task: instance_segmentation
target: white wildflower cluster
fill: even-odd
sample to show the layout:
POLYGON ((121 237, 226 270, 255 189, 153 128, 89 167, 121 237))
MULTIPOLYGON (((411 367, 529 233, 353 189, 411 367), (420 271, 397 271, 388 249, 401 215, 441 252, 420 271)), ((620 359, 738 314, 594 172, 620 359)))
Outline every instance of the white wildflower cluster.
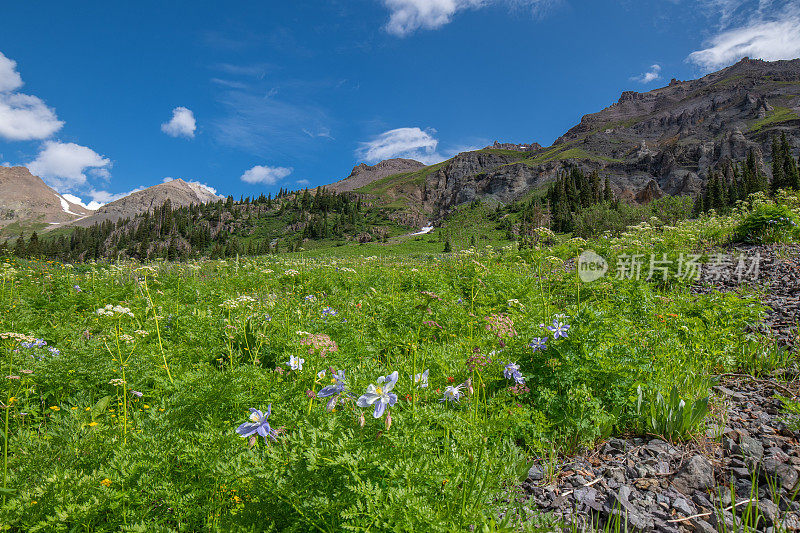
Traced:
POLYGON ((247 308, 251 309, 254 304, 258 301, 256 298, 246 295, 242 295, 238 297, 233 299, 229 299, 225 301, 221 304, 219 306, 227 310, 232 310, 242 308, 247 308))
POLYGON ((35 342, 37 340, 35 337, 23 334, 12 332, 0 332, 0 340, 10 340, 22 343, 22 342, 31 343, 35 342))
POLYGON ((143 337, 148 335, 149 333, 148 331, 144 330, 135 330, 134 333, 135 335, 143 337))
POLYGON ((124 386, 126 382, 122 379, 118 378, 114 378, 109 381, 109 384, 113 386, 124 386))
POLYGON ((348 267, 341 267, 339 270, 343 272, 354 273, 356 273, 356 270, 348 267))
POLYGON ((293 269, 289 269, 284 271, 284 274, 288 276, 295 276, 299 275, 299 271, 293 269))
POLYGON ((132 343, 134 341, 134 337, 128 334, 123 334, 118 338, 124 342, 128 344, 132 343))
POLYGON ((104 316, 112 318, 117 318, 125 315, 133 318, 134 316, 130 309, 119 305, 113 306, 111 304, 107 304, 104 308, 100 308, 95 312, 97 315, 104 316))
POLYGON ((11 279, 18 271, 5 262, 4 264, 0 265, 0 278, 7 279, 11 279))

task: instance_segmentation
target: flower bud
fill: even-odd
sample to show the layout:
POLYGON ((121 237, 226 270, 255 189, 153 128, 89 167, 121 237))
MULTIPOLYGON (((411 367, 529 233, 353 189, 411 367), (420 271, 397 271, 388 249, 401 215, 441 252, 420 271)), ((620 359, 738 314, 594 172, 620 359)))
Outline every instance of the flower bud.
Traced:
POLYGON ((365 425, 365 418, 363 412, 360 414, 359 423, 360 427, 362 427, 362 429, 365 425))
POLYGON ((385 422, 385 426, 387 431, 389 431, 390 427, 391 427, 392 421, 391 413, 389 412, 387 412, 387 416, 385 422))

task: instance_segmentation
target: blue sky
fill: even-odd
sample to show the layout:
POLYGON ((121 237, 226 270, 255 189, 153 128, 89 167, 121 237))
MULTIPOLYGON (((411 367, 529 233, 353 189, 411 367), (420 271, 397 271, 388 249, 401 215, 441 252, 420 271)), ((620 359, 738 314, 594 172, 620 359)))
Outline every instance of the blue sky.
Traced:
POLYGON ((251 195, 329 183, 347 176, 354 164, 394 157, 411 157, 430 163, 494 141, 551 143, 585 115, 615 102, 623 90, 648 90, 665 85, 672 78, 689 79, 731 64, 743 56, 777 59, 800 57, 800 0, 386 0, 278 1, 234 2, 12 2, 3 6, 3 31, 0 35, 0 164, 27 166, 60 192, 101 203, 133 190, 177 177, 206 184, 222 194, 251 195))

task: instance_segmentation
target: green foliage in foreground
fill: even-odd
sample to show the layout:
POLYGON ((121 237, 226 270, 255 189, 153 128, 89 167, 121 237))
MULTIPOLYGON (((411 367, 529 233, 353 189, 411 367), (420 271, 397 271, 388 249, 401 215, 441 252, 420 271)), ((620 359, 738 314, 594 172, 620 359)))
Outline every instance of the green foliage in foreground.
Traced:
POLYGON ((668 398, 671 390, 688 405, 706 397, 712 373, 739 369, 765 347, 744 332, 762 313, 755 299, 726 294, 694 295, 681 280, 653 281, 607 277, 585 285, 564 265, 590 246, 612 263, 621 253, 676 254, 728 241, 740 215, 681 222, 675 227, 641 224, 618 237, 589 242, 553 236, 553 247, 521 250, 487 248, 419 258, 358 257, 347 259, 291 257, 185 263, 65 264, 15 260, 0 261, 0 329, 46 340, 47 346, 29 348, 10 338, 0 341, 2 382, 4 466, 0 523, 14 530, 247 531, 460 531, 495 527, 497 515, 513 504, 513 486, 527 473, 529 457, 554 448, 567 452, 621 432, 663 432, 665 437, 686 438, 701 427, 702 409, 675 417, 671 401, 653 402, 648 411, 658 423, 642 428, 637 390, 668 398), (395 370, 397 401, 377 420, 354 399, 395 370), (248 408, 268 409, 277 441, 241 438, 234 430, 248 418, 248 408), (345 370, 348 390, 326 411, 327 398, 314 398, 330 381, 332 370, 345 370), (546 328, 559 313, 570 327, 566 338, 555 338, 546 328), (517 363, 524 386, 503 376, 507 363, 517 363), (460 384, 460 402, 441 402, 447 388, 460 384), (429 387, 416 387, 412 376, 428 369, 429 387), (286 363, 297 356, 305 359, 302 369, 291 370, 286 363), (546 337, 546 348, 533 350, 530 342, 546 337))
POLYGON ((735 241, 757 244, 787 242, 800 236, 800 228, 798 224, 800 218, 785 205, 765 204, 758 204, 742 221, 736 228, 734 235, 735 241))

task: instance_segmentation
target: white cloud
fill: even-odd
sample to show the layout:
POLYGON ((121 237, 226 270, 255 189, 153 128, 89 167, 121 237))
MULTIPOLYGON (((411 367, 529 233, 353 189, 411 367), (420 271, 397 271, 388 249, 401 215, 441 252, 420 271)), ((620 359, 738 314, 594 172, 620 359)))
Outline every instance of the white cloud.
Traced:
POLYGON ((111 165, 111 161, 95 152, 89 148, 72 143, 64 143, 52 141, 46 141, 36 159, 26 165, 30 172, 44 179, 46 183, 58 190, 70 190, 85 184, 87 180, 86 174, 87 170, 96 169, 107 170, 111 165))
POLYGON ((505 4, 512 8, 530 7, 532 15, 539 18, 551 8, 561 2, 561 0, 383 0, 384 4, 390 12, 390 17, 385 27, 387 32, 396 36, 403 37, 408 35, 419 29, 437 29, 449 23, 457 12, 472 9, 480 8, 493 4, 505 4))
POLYGON ((384 0, 385 5, 390 11, 390 17, 385 29, 391 34, 402 37, 412 33, 419 29, 435 29, 449 23, 456 12, 466 9, 479 7, 485 3, 481 0, 384 0))
POLYGON ((73 194, 66 193, 60 195, 65 199, 71 202, 82 206, 87 209, 94 211, 110 202, 114 201, 134 193, 146 189, 140 186, 129 191, 120 193, 113 193, 103 190, 90 189, 87 193, 92 199, 87 203, 80 197, 73 194))
POLYGON ((262 183, 260 184, 272 185, 291 174, 292 168, 262 166, 256 165, 244 173, 240 179, 245 182, 253 184, 262 183))
POLYGON ((301 185, 306 186, 310 184, 310 181, 307 179, 300 179, 296 181, 297 186, 298 185, 301 185))
POLYGON ((649 83, 660 78, 661 66, 657 64, 653 64, 648 71, 638 76, 631 77, 631 80, 639 82, 645 84, 649 83))
POLYGON ((427 164, 437 163, 445 159, 436 150, 439 142, 433 135, 437 132, 431 129, 424 131, 416 127, 407 127, 387 131, 367 142, 362 143, 356 151, 357 157, 370 163, 400 157, 414 159, 427 164))
POLYGON ((168 135, 175 137, 182 136, 193 139, 196 128, 196 121, 192 111, 184 107, 176 107, 172 112, 173 114, 171 120, 161 125, 161 130, 168 135))
POLYGON ((136 192, 143 191, 146 187, 140 186, 129 191, 120 193, 112 193, 102 190, 91 189, 88 193, 92 200, 88 205, 87 208, 91 209, 95 209, 108 203, 122 198, 136 192))
POLYGON ((710 39, 707 48, 693 52, 686 59, 705 70, 714 70, 730 65, 744 57, 756 58, 770 61, 800 57, 800 8, 789 6, 768 20, 763 18, 760 12, 747 23, 739 27, 722 32, 710 39))
POLYGON ((16 70, 17 63, 0 52, 0 92, 10 92, 15 90, 22 86, 23 84, 20 74, 16 70))
POLYGON ((63 126, 63 122, 58 120, 53 109, 49 108, 41 99, 35 96, 14 92, 24 84, 16 68, 17 63, 0 53, 0 138, 12 141, 18 141, 42 139, 49 137, 63 126))

